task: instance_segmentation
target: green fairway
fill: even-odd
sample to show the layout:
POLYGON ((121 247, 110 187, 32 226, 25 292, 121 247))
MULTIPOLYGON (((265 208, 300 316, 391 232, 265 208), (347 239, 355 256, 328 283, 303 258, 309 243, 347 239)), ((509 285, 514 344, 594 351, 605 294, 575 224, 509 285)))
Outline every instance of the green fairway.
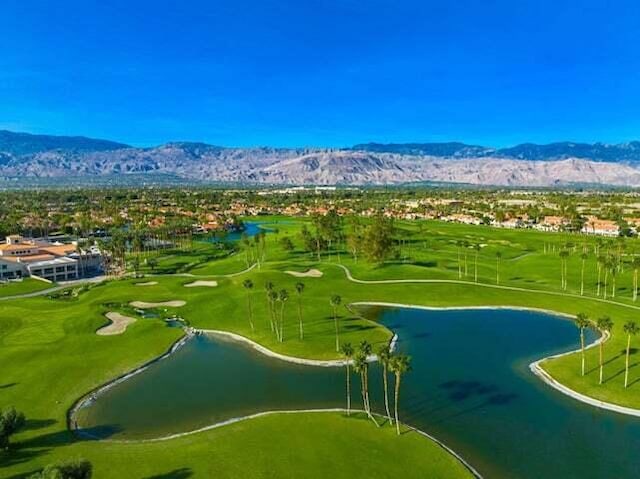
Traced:
MULTIPOLYGON (((16 450, 4 458, 1 477, 10 477, 33 471, 54 460, 79 454, 94 462, 99 477, 122 477, 121 465, 135 477, 148 477, 186 468, 198 476, 238 477, 243 467, 252 467, 249 477, 352 477, 362 472, 371 477, 388 477, 397 472, 394 462, 413 464, 403 474, 432 466, 431 477, 465 477, 455 461, 425 438, 411 433, 396 439, 388 430, 379 430, 363 420, 341 418, 340 414, 272 416, 166 442, 130 445, 75 441, 66 430, 65 417, 70 406, 88 391, 164 352, 183 334, 180 329, 167 327, 160 318, 177 314, 195 328, 231 331, 247 337, 276 352, 308 359, 336 359, 334 321, 329 300, 333 294, 341 294, 343 306, 353 302, 374 301, 443 307, 458 306, 512 306, 544 309, 571 314, 586 311, 592 319, 608 314, 614 321, 612 336, 605 346, 605 383, 598 386, 597 349, 587 353, 588 374, 581 378, 577 353, 542 364, 557 379, 573 389, 595 398, 640 408, 640 388, 636 356, 632 354, 631 387, 624 389, 622 379, 626 338, 622 333, 622 323, 640 316, 640 310, 631 299, 632 269, 627 265, 617 279, 616 298, 596 298, 596 265, 592 253, 585 265, 585 296, 580 296, 581 261, 577 253, 568 258, 568 289, 560 290, 560 259, 551 249, 569 241, 593 250, 596 241, 592 238, 439 223, 400 222, 398 236, 406 238, 396 259, 374 266, 335 248, 320 257, 301 250, 298 232, 303 221, 289 221, 267 236, 266 260, 246 273, 224 277, 247 269, 247 253, 241 249, 232 255, 216 256, 215 245, 198 242, 192 254, 166 251, 158 257, 157 277, 111 281, 65 299, 30 298, 0 302, 0 362, 3 366, 0 384, 0 406, 14 405, 32 421, 16 438, 16 450), (186 301, 183 307, 155 309, 156 319, 138 319, 120 336, 98 336, 94 332, 109 321, 103 315, 110 310, 132 315, 131 301, 165 302, 175 300, 186 301), (280 342, 270 331, 268 307, 264 286, 268 281, 289 292, 289 300, 284 306, 284 341, 280 342), (217 287, 186 288, 195 278, 165 275, 174 270, 199 275, 216 275, 217 287), (298 338, 296 282, 306 284, 301 298, 305 332, 303 341, 298 338), (483 246, 478 254, 478 284, 475 284, 475 252, 469 248, 458 248, 459 238, 483 246), (250 330, 245 279, 254 281, 251 297, 255 331, 250 330), (286 271, 303 273, 312 268, 322 271, 322 277, 295 277, 286 271), (294 251, 284 251, 279 241, 286 234, 294 241, 294 251), (497 252, 501 251, 500 284, 496 285, 497 252), (350 280, 338 262, 347 267, 358 282, 350 280), (406 281, 369 284, 365 282, 396 279, 406 281), (157 285, 138 286, 134 283, 155 280, 157 285), (407 281, 412 279, 437 281, 426 283, 407 281), (261 449, 259 456, 248 458, 256 449, 261 449), (366 470, 362 470, 362 457, 366 456, 366 470), (325 462, 322 455, 336 459, 325 462)), ((339 311, 340 341, 357 344, 364 339, 377 346, 390 340, 393 332, 342 307, 339 311)), ((630 262, 630 251, 623 261, 630 262)))
POLYGON ((49 289, 56 286, 55 284, 45 282, 30 278, 26 278, 20 281, 13 281, 5 283, 0 283, 0 298, 3 297, 13 296, 26 294, 49 289))

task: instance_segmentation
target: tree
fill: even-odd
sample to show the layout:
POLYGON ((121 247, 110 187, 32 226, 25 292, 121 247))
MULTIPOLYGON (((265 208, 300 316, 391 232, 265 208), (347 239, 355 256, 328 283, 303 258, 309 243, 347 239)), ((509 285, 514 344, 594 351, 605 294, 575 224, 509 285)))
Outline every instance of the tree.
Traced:
POLYGON ((305 284, 301 282, 297 282, 295 286, 296 291, 298 300, 298 308, 299 330, 299 337, 302 341, 304 338, 303 318, 302 311, 302 294, 305 288, 305 284))
POLYGON ((625 363, 625 372, 624 387, 627 388, 628 386, 628 381, 629 363, 630 353, 631 337, 637 334, 640 330, 637 325, 634 321, 629 321, 624 325, 623 329, 627 336, 626 356, 625 363))
POLYGON ((133 257, 132 262, 132 267, 134 271, 134 277, 136 277, 137 278, 139 273, 140 267, 140 259, 138 255, 137 255, 133 257))
POLYGON ((590 323, 586 314, 582 313, 578 313, 574 320, 575 326, 579 329, 581 349, 581 375, 584 376, 585 374, 585 340, 584 333, 585 329, 589 327, 590 323))
POLYGON ((363 401, 363 405, 365 412, 370 419, 378 426, 378 424, 371 412, 369 395, 368 380, 368 371, 369 367, 368 358, 371 352, 371 345, 366 341, 362 341, 355 356, 354 365, 354 369, 360 374, 361 384, 361 389, 363 401))
POLYGON ((499 284, 500 280, 500 264, 502 256, 502 254, 499 250, 497 253, 496 251, 496 284, 499 284))
POLYGON ((378 263, 382 263, 389 255, 393 248, 393 219, 387 218, 380 214, 378 214, 370 225, 365 230, 363 239, 364 253, 365 257, 371 262, 378 263))
POLYGON ((633 275, 633 299, 634 303, 637 299, 638 295, 638 271, 640 268, 640 257, 636 256, 635 256, 632 261, 633 275))
POLYGON ((350 380, 350 368, 354 351, 354 350, 350 343, 346 343, 341 346, 341 351, 345 358, 346 376, 346 397, 347 411, 347 415, 350 415, 351 403, 350 380))
POLYGON ((389 346, 385 344, 379 348, 377 353, 378 359, 382 367, 383 380, 384 398, 385 408, 389 422, 393 426, 393 421, 391 417, 389 405, 388 392, 388 372, 390 364, 391 356, 389 346))
MULTIPOLYGON (((604 334, 610 332, 613 326, 612 320, 608 316, 604 316, 597 319, 597 328, 604 334)), ((603 384, 604 355, 604 342, 605 338, 604 337, 600 340, 599 347, 599 384, 603 384)))
POLYGON ((243 285, 247 293, 248 315, 250 326, 253 333, 254 330, 253 316, 251 296, 251 291, 254 286, 252 279, 247 279, 243 281, 243 285))
POLYGON ((274 290, 274 284, 270 281, 265 283, 265 289, 268 307, 268 311, 269 315, 271 331, 275 333, 274 314, 275 301, 277 298, 277 294, 274 290))
POLYGON ((341 303, 341 296, 333 294, 330 299, 330 305, 332 305, 335 330, 336 346, 336 351, 338 352, 340 351, 339 334, 339 325, 338 320, 337 309, 341 303))
POLYGON ((410 363, 411 359, 408 355, 397 355, 392 357, 390 364, 390 370, 394 373, 395 377, 394 404, 395 419, 397 434, 400 435, 400 424, 398 414, 400 387, 402 376, 411 369, 410 363))
POLYGON ((29 479, 90 479, 92 476, 92 465, 87 459, 74 459, 48 465, 41 471, 30 476, 29 479))
POLYGON ((153 273, 154 273, 158 263, 156 259, 154 258, 148 258, 146 261, 147 264, 153 273))
POLYGON ((279 339, 280 343, 284 341, 284 313, 285 305, 289 298, 288 290, 283 289, 278 292, 278 298, 277 298, 280 303, 281 307, 280 312, 280 318, 279 339))
POLYGON ((475 252, 474 271, 474 281, 478 283, 478 258, 479 252, 481 248, 480 244, 475 244, 473 248, 474 248, 475 252))
POLYGON ((559 254, 561 261, 561 289, 566 291, 567 285, 567 262, 569 255, 569 251, 566 249, 562 249, 559 254))
POLYGON ((24 427, 26 421, 23 413, 17 411, 13 406, 0 413, 0 449, 8 450, 10 445, 10 437, 24 427))
POLYGON ((281 246, 284 250, 288 252, 293 251, 294 247, 294 245, 291 239, 287 236, 283 236, 279 241, 281 246))
POLYGON ((580 295, 584 295, 584 279, 585 265, 586 261, 588 258, 588 254, 584 251, 581 255, 581 282, 580 295))

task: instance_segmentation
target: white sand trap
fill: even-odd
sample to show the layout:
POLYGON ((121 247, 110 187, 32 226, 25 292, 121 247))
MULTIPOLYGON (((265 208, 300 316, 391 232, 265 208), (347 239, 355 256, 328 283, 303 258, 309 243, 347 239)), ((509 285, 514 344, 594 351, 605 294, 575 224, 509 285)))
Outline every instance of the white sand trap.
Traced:
POLYGON ((170 301, 154 303, 139 301, 134 301, 129 303, 132 307, 141 309, 145 309, 161 307, 180 307, 185 306, 186 302, 182 300, 174 300, 170 301))
POLYGON ((156 285, 159 283, 156 281, 150 281, 146 282, 143 282, 135 283, 136 286, 149 286, 156 285))
POLYGON ((119 313, 115 312, 109 312, 105 315, 111 322, 110 324, 101 328, 96 331, 96 334, 101 335, 116 335, 124 333, 128 326, 136 321, 136 318, 125 316, 119 313))
POLYGON ((194 282, 186 284, 184 286, 189 288, 196 287, 217 287, 218 285, 217 281, 209 281, 199 280, 194 282))
POLYGON ((320 270, 316 269, 309 269, 308 271, 304 272, 289 271, 285 271, 285 273, 291 275, 295 277, 305 277, 318 278, 323 276, 323 274, 320 270))

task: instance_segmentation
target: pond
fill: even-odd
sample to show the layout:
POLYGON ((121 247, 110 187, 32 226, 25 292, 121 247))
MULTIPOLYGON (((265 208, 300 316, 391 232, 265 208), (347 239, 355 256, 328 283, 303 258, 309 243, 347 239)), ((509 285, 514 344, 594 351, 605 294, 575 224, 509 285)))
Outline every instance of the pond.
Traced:
MULTIPOLYGON (((401 414, 404 421, 433 435, 458 452, 487 478, 632 478, 640 469, 640 419, 599 410, 566 397, 543 383, 529 371, 528 363, 540 357, 577 347, 577 331, 571 322, 541 313, 499 309, 455 310, 379 309, 369 308, 367 314, 374 315, 399 334, 399 350, 412 356, 413 369, 402 384, 401 414)), ((344 403, 344 369, 301 366, 266 357, 245 345, 198 335, 170 357, 108 390, 76 415, 78 426, 98 436, 116 439, 150 438, 192 430, 227 419, 267 410, 343 407, 344 403)), ((382 411, 380 369, 375 365, 371 370, 371 388, 376 409, 382 411)), ((353 402, 359 408, 358 382, 354 375, 353 402)))

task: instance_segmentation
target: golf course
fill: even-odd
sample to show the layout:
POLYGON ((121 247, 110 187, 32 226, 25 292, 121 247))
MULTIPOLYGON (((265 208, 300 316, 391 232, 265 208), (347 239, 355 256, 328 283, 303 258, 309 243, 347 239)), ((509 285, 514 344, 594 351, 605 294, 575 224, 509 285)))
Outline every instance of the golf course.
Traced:
POLYGON ((625 477, 639 466, 637 458, 620 456, 620 444, 634 444, 640 428, 640 384, 637 338, 627 324, 640 316, 636 295, 638 264, 633 244, 580 235, 462 225, 435 221, 397 221, 393 232, 395 253, 383 261, 369 261, 344 237, 314 251, 304 246, 303 230, 314 227, 308 218, 274 217, 246 220, 250 234, 231 238, 232 248, 221 250, 216 242, 195 239, 188 245, 138 258, 139 268, 104 281, 47 292, 52 285, 27 283, 0 289, 0 407, 13 406, 26 416, 26 425, 11 438, 11 448, 0 453, 0 477, 23 478, 56 461, 81 457, 91 461, 96 477, 171 478, 206 477, 396 477, 401 463, 403 476, 440 478, 501 477, 545 477, 551 466, 565 477, 625 477), (402 385, 394 402, 392 373, 388 376, 392 406, 399 405, 399 432, 384 404, 381 367, 374 354, 391 344, 394 353, 411 356, 411 366, 402 371, 402 385), (345 397, 346 344, 356 348, 363 342, 369 343, 372 408, 369 414, 359 391, 362 374, 351 371, 350 412, 345 397), (552 461, 519 452, 513 446, 526 431, 527 449, 545 453, 555 445, 558 456, 552 461), (561 448, 577 429, 593 439, 575 448, 561 448), (528 369, 538 359, 540 372, 554 387, 528 369), (598 406, 627 408, 631 415, 608 411, 598 406), (612 320, 605 332, 597 328, 599 318, 612 320), (572 324, 578 314, 587 316, 581 328, 572 324), (586 348, 600 337, 603 344, 586 348), (605 431, 610 442, 601 446, 605 431))

